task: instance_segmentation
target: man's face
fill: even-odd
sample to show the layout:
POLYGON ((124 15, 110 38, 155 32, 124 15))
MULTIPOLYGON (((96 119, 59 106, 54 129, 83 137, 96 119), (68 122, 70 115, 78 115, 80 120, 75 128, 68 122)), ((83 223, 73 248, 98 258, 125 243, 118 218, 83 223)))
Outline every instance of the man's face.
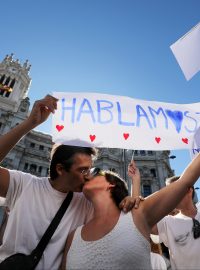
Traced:
POLYGON ((180 201, 176 207, 178 210, 183 210, 187 205, 187 200, 188 202, 187 197, 189 195, 186 194, 181 201, 180 201))
POLYGON ((187 206, 191 204, 190 203, 192 200, 192 188, 189 188, 187 192, 183 198, 176 207, 177 209, 182 210, 186 209, 189 207, 187 206))
POLYGON ((87 176, 87 174, 92 165, 92 157, 86 154, 78 153, 79 154, 75 154, 73 160, 74 160, 73 164, 68 172, 65 172, 65 182, 67 179, 67 183, 70 190, 76 192, 81 192, 84 184, 85 183, 85 179, 87 176))

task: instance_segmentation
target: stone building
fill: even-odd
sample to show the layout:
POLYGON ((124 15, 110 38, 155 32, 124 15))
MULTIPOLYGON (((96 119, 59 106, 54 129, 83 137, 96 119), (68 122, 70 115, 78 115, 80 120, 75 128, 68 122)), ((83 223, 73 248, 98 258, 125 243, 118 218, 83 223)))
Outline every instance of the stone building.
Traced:
POLYGON ((126 180, 130 191, 131 189, 131 183, 129 178, 127 175, 127 167, 134 154, 134 159, 140 171, 141 177, 141 194, 145 197, 165 186, 165 179, 174 175, 174 171, 172 170, 169 162, 170 158, 175 158, 175 156, 170 156, 170 151, 151 151, 139 150, 141 151, 135 150, 135 151, 120 149, 104 148, 99 150, 99 157, 95 165, 105 169, 109 169, 118 173, 126 180))
MULTIPOLYGON (((31 82, 29 74, 31 66, 27 59, 22 65, 18 59, 13 59, 13 54, 6 56, 0 64, 0 135, 4 134, 24 120, 28 116, 30 104, 28 93, 31 82)), ((38 175, 39 176, 48 176, 50 153, 53 144, 51 136, 47 134, 33 130, 26 135, 13 149, 7 156, 1 164, 3 166, 8 168, 20 170, 38 175)), ((170 151, 134 151, 134 160, 135 160, 141 172, 142 180, 141 191, 144 196, 146 196, 159 189, 165 185, 164 181, 168 177, 172 176, 174 173, 170 166, 169 160, 170 158, 170 151)), ((130 191, 131 189, 131 184, 126 173, 128 163, 129 163, 133 154, 133 151, 130 151, 122 149, 111 149, 103 148, 99 150, 99 157, 95 165, 103 168, 104 169, 110 169, 118 173, 126 179, 130 191)))
MULTIPOLYGON (((27 59, 23 64, 20 64, 18 59, 16 60, 13 59, 13 53, 9 56, 7 55, 0 64, 0 135, 4 134, 27 118, 29 112, 30 102, 28 97, 28 93, 31 82, 31 79, 29 75, 31 65, 29 64, 27 59)), ((33 173, 40 176, 44 176, 48 175, 49 159, 50 153, 52 146, 52 140, 50 135, 39 132, 33 130, 26 135, 13 149, 7 156, 2 163, 2 165, 8 168, 20 170, 33 173)))

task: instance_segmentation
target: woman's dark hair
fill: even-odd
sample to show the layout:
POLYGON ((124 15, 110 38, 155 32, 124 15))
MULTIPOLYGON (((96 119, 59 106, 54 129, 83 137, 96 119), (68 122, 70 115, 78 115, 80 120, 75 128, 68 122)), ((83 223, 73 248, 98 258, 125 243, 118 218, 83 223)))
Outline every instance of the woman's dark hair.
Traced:
POLYGON ((128 190, 126 182, 121 178, 118 174, 111 171, 103 171, 105 175, 106 180, 110 183, 114 185, 115 185, 111 190, 111 194, 113 199, 117 206, 119 206, 120 202, 127 196, 128 196, 128 190))
POLYGON ((55 180, 58 176, 56 169, 56 165, 60 163, 61 164, 63 165, 66 171, 69 171, 74 161, 74 158, 75 154, 85 154, 92 157, 93 159, 95 158, 97 154, 97 150, 95 148, 89 147, 74 146, 66 145, 61 145, 57 146, 54 146, 51 153, 50 172, 50 176, 51 180, 55 180))

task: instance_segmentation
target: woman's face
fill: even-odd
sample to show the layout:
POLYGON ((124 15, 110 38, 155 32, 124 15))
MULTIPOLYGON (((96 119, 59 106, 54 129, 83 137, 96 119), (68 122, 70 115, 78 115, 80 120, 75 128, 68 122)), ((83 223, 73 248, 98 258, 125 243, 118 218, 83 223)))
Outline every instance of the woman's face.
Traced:
POLYGON ((85 182, 84 186, 83 187, 83 192, 85 195, 88 194, 89 191, 90 193, 96 191, 105 190, 109 185, 109 184, 106 179, 105 176, 100 175, 96 175, 96 176, 89 178, 88 176, 88 178, 85 182))
POLYGON ((100 169, 98 168, 93 168, 90 170, 90 174, 86 177, 85 183, 82 190, 84 194, 88 199, 95 194, 99 194, 101 192, 109 191, 109 190, 115 186, 116 185, 111 184, 106 178, 106 173, 100 169))

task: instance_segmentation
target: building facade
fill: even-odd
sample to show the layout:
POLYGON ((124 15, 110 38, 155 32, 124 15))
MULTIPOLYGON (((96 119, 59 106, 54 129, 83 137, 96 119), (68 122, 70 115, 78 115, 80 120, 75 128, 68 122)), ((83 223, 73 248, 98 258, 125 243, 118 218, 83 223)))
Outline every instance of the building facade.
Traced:
MULTIPOLYGON (((170 151, 132 151, 123 149, 101 148, 99 151, 99 156, 94 165, 105 169, 109 169, 118 173, 124 178, 126 179, 130 192, 131 188, 130 178, 127 175, 127 167, 133 155, 141 174, 142 181, 141 188, 141 193, 146 196, 158 190, 165 185, 165 179, 173 175, 174 173, 170 166, 170 151)), ((28 97, 28 93, 31 83, 31 79, 29 75, 31 66, 27 59, 22 65, 18 59, 13 59, 13 54, 6 56, 0 64, 0 135, 4 134, 27 118, 29 112, 30 102, 28 97)), ((26 135, 10 152, 1 164, 3 166, 11 169, 15 169, 41 176, 48 176, 50 155, 51 149, 53 144, 51 135, 33 130, 26 135)))
POLYGON ((174 158, 174 156, 170 156, 170 151, 151 151, 139 150, 141 151, 135 150, 136 151, 131 150, 106 148, 101 148, 103 149, 99 149, 99 156, 97 162, 96 160, 96 165, 104 169, 108 169, 118 173, 126 180, 130 191, 131 191, 131 182, 127 174, 127 167, 134 155, 134 160, 136 164, 140 171, 141 179, 141 194, 145 197, 165 186, 165 182, 166 178, 173 176, 175 172, 171 169, 170 162, 170 158, 174 158))

